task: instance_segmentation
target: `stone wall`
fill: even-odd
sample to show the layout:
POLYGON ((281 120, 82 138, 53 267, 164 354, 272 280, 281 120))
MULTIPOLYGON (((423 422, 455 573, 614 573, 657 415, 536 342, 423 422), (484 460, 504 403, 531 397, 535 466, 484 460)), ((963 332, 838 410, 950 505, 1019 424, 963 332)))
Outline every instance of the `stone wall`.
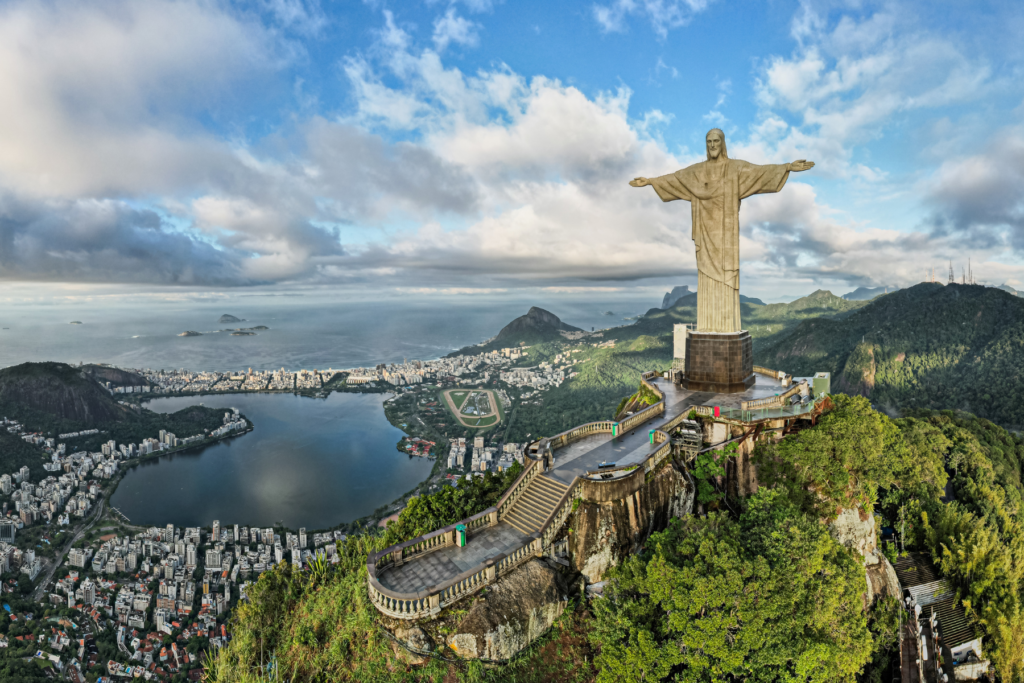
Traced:
POLYGON ((670 518, 691 514, 695 494, 688 479, 674 468, 670 462, 650 474, 640 487, 621 498, 600 502, 581 500, 579 507, 570 516, 560 535, 567 538, 572 568, 581 573, 589 584, 601 581, 608 569, 618 564, 627 556, 640 550, 651 534, 666 527, 670 518))

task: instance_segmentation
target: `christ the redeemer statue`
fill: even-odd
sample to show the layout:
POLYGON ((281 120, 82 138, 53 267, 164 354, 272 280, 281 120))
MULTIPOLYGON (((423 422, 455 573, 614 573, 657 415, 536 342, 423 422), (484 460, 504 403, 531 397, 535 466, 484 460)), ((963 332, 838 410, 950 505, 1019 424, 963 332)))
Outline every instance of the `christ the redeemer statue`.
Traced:
POLYGON ((787 164, 757 165, 728 157, 723 131, 713 128, 706 136, 707 160, 670 174, 650 179, 639 177, 629 183, 635 187, 652 186, 664 202, 680 199, 691 202, 692 238, 695 244, 698 273, 697 332, 735 333, 741 330, 739 295, 739 212, 741 200, 754 194, 778 192, 784 187, 790 172, 806 171, 815 164, 801 159, 787 164))

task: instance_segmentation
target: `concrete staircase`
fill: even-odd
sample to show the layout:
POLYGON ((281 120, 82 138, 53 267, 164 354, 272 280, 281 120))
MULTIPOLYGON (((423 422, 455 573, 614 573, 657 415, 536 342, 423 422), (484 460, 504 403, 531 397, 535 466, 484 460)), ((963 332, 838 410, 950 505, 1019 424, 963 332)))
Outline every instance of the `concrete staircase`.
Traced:
POLYGON ((507 522, 519 531, 528 534, 539 530, 564 495, 569 487, 543 475, 539 475, 534 477, 528 486, 501 520, 507 522))

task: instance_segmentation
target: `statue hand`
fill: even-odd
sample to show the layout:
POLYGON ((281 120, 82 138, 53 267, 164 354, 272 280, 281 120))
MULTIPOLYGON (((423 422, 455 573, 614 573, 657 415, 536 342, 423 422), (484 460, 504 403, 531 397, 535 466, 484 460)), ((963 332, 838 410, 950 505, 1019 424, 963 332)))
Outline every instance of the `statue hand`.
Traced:
POLYGON ((790 171, 795 172, 800 172, 808 170, 816 165, 815 163, 804 160, 799 160, 789 163, 790 171))
POLYGON ((649 185, 650 183, 649 179, 642 177, 638 177, 628 183, 634 187, 641 187, 649 185))

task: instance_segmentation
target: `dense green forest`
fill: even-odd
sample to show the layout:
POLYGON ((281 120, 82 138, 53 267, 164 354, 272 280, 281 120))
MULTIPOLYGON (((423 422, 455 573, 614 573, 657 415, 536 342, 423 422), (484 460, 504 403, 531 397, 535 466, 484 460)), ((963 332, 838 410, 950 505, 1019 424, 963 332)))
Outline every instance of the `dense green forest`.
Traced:
POLYGON ((271 660, 293 680, 572 681, 879 681, 897 651, 897 601, 889 597, 863 609, 864 573, 860 557, 831 538, 827 524, 843 508, 874 510, 878 526, 900 524, 905 549, 925 552, 959 589, 969 615, 983 632, 986 651, 1005 681, 1023 682, 1024 614, 1020 604, 1024 536, 1020 524, 1024 442, 994 424, 965 413, 921 411, 896 420, 874 410, 865 398, 835 395, 835 408, 811 427, 774 442, 761 442, 754 454, 763 486, 750 498, 727 501, 710 498, 706 514, 677 519, 645 543, 645 549, 612 571, 602 599, 572 604, 556 626, 509 665, 496 668, 436 659, 412 667, 397 659, 365 592, 366 554, 450 523, 490 506, 517 474, 485 477, 415 499, 386 531, 352 537, 338 548, 344 561, 337 566, 297 575, 287 565, 262 576, 235 617, 235 638, 210 668, 214 681, 257 681, 271 660), (955 503, 941 500, 948 481, 955 503))
MULTIPOLYGON (((789 303, 761 305, 748 302, 741 303, 741 316, 744 328, 748 330, 755 341, 769 337, 796 325, 805 320, 820 318, 842 318, 868 305, 870 301, 849 301, 824 290, 818 291, 789 303)), ((691 294, 680 299, 669 309, 651 309, 638 321, 627 328, 615 328, 616 333, 622 329, 629 329, 631 334, 647 334, 652 335, 671 334, 673 323, 697 324, 697 294, 691 294)))
POLYGON ((954 408, 972 412, 1009 427, 1024 425, 1024 373, 1020 369, 1024 359, 1024 300, 1000 289, 973 285, 946 285, 923 283, 876 299, 858 311, 842 318, 810 320, 755 346, 755 363, 781 368, 799 376, 822 370, 833 373, 833 389, 869 396, 874 404, 893 411, 915 408, 954 408))
POLYGON ((0 428, 0 474, 8 474, 19 471, 22 466, 29 466, 31 481, 37 482, 49 475, 42 467, 47 460, 46 454, 37 446, 26 442, 16 435, 8 433, 5 429, 0 428))

